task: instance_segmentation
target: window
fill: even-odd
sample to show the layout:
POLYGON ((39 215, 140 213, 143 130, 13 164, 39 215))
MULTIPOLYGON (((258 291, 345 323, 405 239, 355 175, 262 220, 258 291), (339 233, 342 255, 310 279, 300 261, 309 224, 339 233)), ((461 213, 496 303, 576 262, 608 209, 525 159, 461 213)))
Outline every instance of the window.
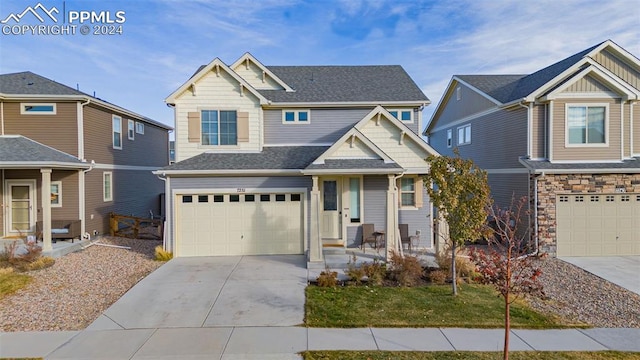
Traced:
POLYGON ((269 202, 270 200, 270 195, 268 194, 264 194, 260 195, 260 201, 263 202, 269 202))
POLYGON ((61 207, 62 205, 62 182, 60 181, 52 181, 51 184, 51 207, 61 207))
POLYGON ((239 202, 240 200, 240 195, 230 195, 229 197, 229 201, 232 202, 239 202))
POLYGON ((116 149, 122 149, 122 129, 121 124, 122 120, 119 116, 113 115, 112 117, 112 121, 113 143, 113 148, 116 149))
POLYGON ((457 101, 461 100, 461 88, 459 85, 456 89, 456 99, 457 101))
POLYGON ((250 194, 246 194, 248 195, 245 195, 245 202, 255 202, 255 195, 250 194))
POLYGON ((275 198, 276 202, 282 202, 286 201, 286 195, 284 194, 276 194, 275 198))
POLYGON ((182 202, 185 203, 192 203, 193 201, 193 196, 191 195, 183 195, 182 198, 182 202))
POLYGON ((391 115, 392 115, 399 120, 406 123, 412 123, 413 121, 413 110, 411 109, 390 109, 389 111, 391 115))
POLYGON ((198 202, 201 203, 207 203, 209 200, 209 196, 207 195, 198 195, 198 202))
POLYGON ((350 208, 350 219, 351 223, 361 223, 361 190, 360 178, 349 178, 349 186, 350 208))
POLYGON ((287 109, 282 111, 282 122, 285 124, 306 124, 310 123, 310 110, 293 110, 287 109))
POLYGON ((144 130, 145 128, 144 123, 140 122, 135 122, 135 129, 136 133, 140 134, 144 134, 144 130))
POLYGON ((567 105, 567 145, 606 144, 606 135, 605 131, 606 125, 606 121, 607 107, 600 105, 596 106, 590 105, 579 106, 571 105, 567 105))
POLYGON ((103 201, 112 201, 113 199, 112 188, 113 190, 112 172, 104 172, 103 175, 103 201))
POLYGON ((459 145, 463 145, 470 144, 471 142, 471 126, 472 125, 468 124, 458 128, 458 135, 457 144, 459 145))
POLYGON ((234 110, 230 111, 216 110, 201 110, 201 127, 202 145, 237 145, 237 112, 234 110))
POLYGON ((452 129, 448 129, 447 132, 447 147, 450 148, 452 147, 452 129))
POLYGON ((135 128, 135 122, 132 120, 128 120, 128 139, 130 140, 134 140, 135 136, 135 131, 134 126, 135 128))
POLYGON ((293 202, 300 202, 301 200, 301 195, 299 194, 291 194, 290 199, 293 202))
POLYGON ((213 196, 214 200, 215 203, 224 202, 224 195, 215 195, 213 196))
POLYGON ((21 114, 34 115, 56 115, 56 104, 50 103, 52 104, 40 103, 21 103, 21 114))
POLYGON ((401 199, 401 206, 416 206, 415 197, 415 183, 414 178, 408 177, 410 178, 401 178, 401 185, 400 189, 401 199))

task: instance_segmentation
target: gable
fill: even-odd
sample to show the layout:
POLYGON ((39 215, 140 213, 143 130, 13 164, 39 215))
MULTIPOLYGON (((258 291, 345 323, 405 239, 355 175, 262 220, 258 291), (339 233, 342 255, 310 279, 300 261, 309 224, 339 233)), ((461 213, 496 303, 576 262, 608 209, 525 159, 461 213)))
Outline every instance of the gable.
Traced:
POLYGON ((429 132, 436 131, 441 127, 448 127, 450 123, 469 116, 483 112, 496 107, 498 105, 489 99, 476 89, 471 87, 466 84, 456 80, 453 80, 448 88, 446 93, 433 116, 427 128, 429 132))
POLYGON ((278 79, 265 67, 249 54, 247 53, 231 65, 231 69, 255 88, 259 90, 288 90, 279 79, 278 79))
POLYGON ((605 48, 591 57, 598 63, 621 79, 635 88, 640 90, 640 66, 629 61, 620 55, 616 55, 612 48, 605 48))
POLYGON ((600 92, 615 92, 611 88, 605 85, 592 76, 591 75, 587 75, 574 83, 565 89, 562 93, 577 93, 600 92))
POLYGON ((359 138, 354 136, 349 138, 326 159, 356 159, 354 158, 363 159, 383 159, 375 151, 370 148, 359 138))

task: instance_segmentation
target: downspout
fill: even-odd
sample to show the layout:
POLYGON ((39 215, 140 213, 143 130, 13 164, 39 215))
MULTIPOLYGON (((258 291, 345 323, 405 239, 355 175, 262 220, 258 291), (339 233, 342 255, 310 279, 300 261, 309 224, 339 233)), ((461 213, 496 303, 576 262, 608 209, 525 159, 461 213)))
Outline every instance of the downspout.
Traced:
MULTIPOLYGON (((88 234, 86 231, 86 210, 85 199, 84 195, 86 191, 85 184, 86 174, 90 171, 92 171, 95 165, 95 161, 92 160, 88 169, 82 171, 80 176, 83 178, 79 182, 79 193, 81 194, 81 198, 79 202, 79 210, 80 218, 81 230, 82 238, 88 234)), ((90 239, 90 234, 86 237, 90 239)))
MULTIPOLYGON (((90 168, 81 172, 79 182, 79 215, 81 227, 81 233, 84 238, 86 232, 86 197, 85 174, 92 170, 96 162, 92 160, 91 163, 90 168)), ((85 162, 84 143, 84 121, 83 110, 84 106, 90 103, 90 99, 87 98, 85 102, 82 103, 78 102, 77 109, 77 121, 78 159, 85 162)))
POLYGON ((169 217, 170 206, 169 205, 170 198, 169 193, 169 182, 167 178, 165 172, 161 175, 156 175, 158 179, 162 180, 165 184, 165 211, 163 225, 163 232, 162 236, 163 242, 163 248, 165 251, 174 252, 167 248, 167 238, 166 234, 169 233, 167 226, 167 220, 169 217))
POLYGON ((4 101, 1 101, 0 104, 0 135, 4 135, 4 101))
POLYGON ((394 192, 394 205, 397 209, 394 213, 394 221, 395 241, 395 246, 399 253, 402 258, 404 257, 402 245, 399 230, 399 212, 400 208, 398 205, 399 201, 398 197, 398 193, 397 180, 404 176, 404 171, 393 178, 394 192))
POLYGON ((522 101, 517 103, 517 105, 523 108, 527 109, 527 156, 528 158, 532 158, 532 131, 533 133, 532 126, 532 114, 533 110, 532 103, 527 104, 529 105, 524 105, 525 100, 523 97, 522 101))
POLYGON ((539 241, 538 218, 538 205, 537 207, 538 199, 538 188, 537 190, 538 182, 538 177, 544 177, 544 173, 538 174, 533 173, 533 177, 534 183, 534 209, 533 213, 534 221, 534 244, 535 246, 533 251, 524 255, 518 257, 517 260, 522 259, 527 257, 539 255, 539 241))

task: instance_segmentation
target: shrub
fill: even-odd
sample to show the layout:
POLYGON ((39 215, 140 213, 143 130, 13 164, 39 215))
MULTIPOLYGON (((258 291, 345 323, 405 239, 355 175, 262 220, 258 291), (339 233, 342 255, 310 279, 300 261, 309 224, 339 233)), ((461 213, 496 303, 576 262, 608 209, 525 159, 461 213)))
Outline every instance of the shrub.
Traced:
POLYGON ((18 241, 14 241, 4 246, 4 251, 0 257, 0 266, 7 267, 12 267, 16 270, 21 271, 26 271, 35 270, 52 265, 53 263, 46 260, 35 265, 31 265, 41 259, 42 249, 35 241, 28 241, 24 236, 22 240, 25 247, 18 247, 18 241))
POLYGON ((32 271, 39 270, 53 266, 55 264, 55 260, 53 258, 49 257, 41 257, 36 260, 32 262, 27 262, 23 263, 21 271, 32 271))
POLYGON ((155 249, 155 260, 158 261, 168 261, 172 259, 174 254, 163 249, 162 245, 158 245, 155 249))
POLYGON ((337 272, 333 271, 331 271, 327 266, 326 269, 320 273, 320 274, 317 279, 317 282, 318 286, 323 287, 336 287, 338 283, 337 276, 337 272))
POLYGON ((429 274, 429 279, 433 284, 437 284, 440 285, 445 284, 448 276, 448 272, 441 270, 432 270, 429 274))
POLYGON ((415 286, 421 278, 424 270, 417 257, 413 256, 401 256, 394 251, 391 255, 392 268, 390 274, 392 279, 398 282, 402 286, 415 286))
POLYGON ((363 266, 358 266, 356 262, 357 259, 355 253, 347 264, 347 268, 344 273, 349 277, 349 282, 359 286, 362 282, 363 278, 366 274, 363 266))
POLYGON ((369 283, 375 285, 382 285, 383 281, 386 276, 386 266, 377 259, 374 259, 373 262, 364 263, 362 266, 362 269, 367 277, 369 283))

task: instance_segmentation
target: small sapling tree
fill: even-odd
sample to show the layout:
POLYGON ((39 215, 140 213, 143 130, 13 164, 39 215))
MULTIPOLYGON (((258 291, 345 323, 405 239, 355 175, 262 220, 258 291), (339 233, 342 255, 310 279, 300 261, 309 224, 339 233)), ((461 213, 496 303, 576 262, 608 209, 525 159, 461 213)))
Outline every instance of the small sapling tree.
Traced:
POLYGON ((476 264, 479 275, 478 280, 483 283, 492 285, 504 299, 505 329, 503 359, 508 360, 510 325, 510 305, 524 294, 543 295, 543 288, 539 278, 541 271, 534 262, 535 257, 528 254, 530 250, 527 232, 519 229, 522 217, 528 213, 525 211, 526 197, 516 202, 514 198, 508 211, 492 207, 488 210, 490 217, 493 221, 493 228, 494 236, 489 238, 487 251, 473 248, 469 251, 472 259, 476 264))
POLYGON ((457 248, 463 246, 466 240, 473 241, 483 237, 487 215, 486 209, 491 206, 486 172, 479 168, 469 159, 462 159, 456 148, 454 157, 430 155, 427 159, 430 165, 430 171, 424 178, 427 191, 434 205, 448 224, 449 234, 445 238, 451 248, 451 255, 452 287, 454 296, 457 295, 457 287, 456 254, 457 248))

